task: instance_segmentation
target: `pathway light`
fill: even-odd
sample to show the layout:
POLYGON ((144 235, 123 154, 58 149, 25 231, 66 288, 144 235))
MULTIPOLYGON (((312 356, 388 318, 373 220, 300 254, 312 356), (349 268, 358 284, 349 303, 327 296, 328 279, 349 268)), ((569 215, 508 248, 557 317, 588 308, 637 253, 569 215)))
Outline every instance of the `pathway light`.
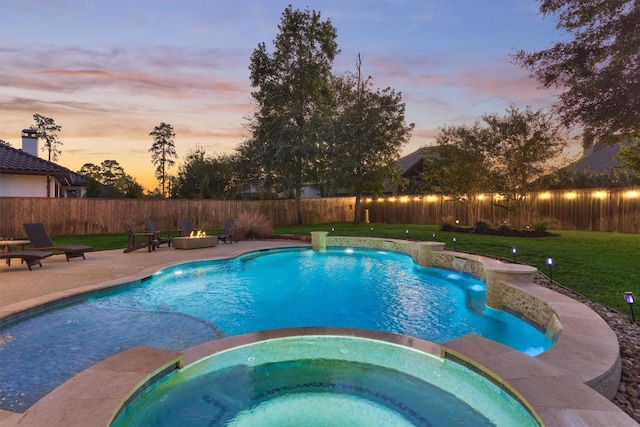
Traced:
POLYGON ((635 318, 633 306, 635 301, 634 302, 634 297, 632 292, 625 292, 624 295, 626 303, 629 305, 631 313, 632 318, 632 322, 635 322, 635 318))
POLYGON ((554 282, 553 281, 552 276, 552 268, 554 263, 554 259, 552 257, 548 257, 546 260, 546 263, 549 269, 549 275, 550 283, 554 282))

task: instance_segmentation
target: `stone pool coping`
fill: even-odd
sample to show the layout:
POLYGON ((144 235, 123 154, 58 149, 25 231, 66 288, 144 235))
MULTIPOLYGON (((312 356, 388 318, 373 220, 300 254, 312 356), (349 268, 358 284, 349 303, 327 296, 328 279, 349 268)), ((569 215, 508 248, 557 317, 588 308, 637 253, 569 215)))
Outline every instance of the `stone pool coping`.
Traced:
MULTIPOLYGON (((583 384, 606 390, 619 380, 619 348, 615 334, 601 318, 585 305, 524 280, 517 280, 509 287, 519 289, 518 298, 528 295, 546 301, 561 322, 562 332, 555 346, 535 359, 494 342, 470 335, 442 346, 471 363, 478 363, 490 369, 518 390, 534 407, 547 426, 574 425, 594 426, 605 425, 638 425, 608 400, 583 384)), ((41 269, 30 272, 26 269, 0 267, 3 276, 0 299, 0 320, 13 317, 26 310, 45 306, 55 300, 84 292, 90 292, 148 276, 162 267, 194 259, 225 258, 260 249, 301 246, 300 242, 255 241, 194 251, 176 251, 169 247, 150 253, 123 254, 119 251, 94 252, 84 261, 67 263, 57 255, 41 269), (23 293, 31 297, 21 299, 11 292, 19 292, 22 286, 30 288, 23 293)), ((131 386, 125 394, 110 393, 106 396, 92 396, 88 393, 95 388, 95 380, 81 384, 83 372, 60 386, 23 414, 0 410, 0 426, 43 425, 35 422, 39 414, 46 417, 47 425, 87 425, 80 421, 76 424, 71 421, 95 416, 104 408, 104 400, 115 399, 121 403, 132 393, 131 386)), ((361 239, 326 236, 328 246, 362 246, 408 253, 416 259, 429 253, 431 257, 476 275, 486 270, 501 273, 514 269, 521 279, 531 272, 521 266, 452 251, 444 251, 444 244, 433 242, 420 243, 389 239, 361 239)), ((142 355, 127 351, 101 362, 88 370, 108 370, 108 378, 118 378, 121 371, 130 386, 149 380, 160 367, 176 362, 179 353, 160 351, 158 357, 160 361, 141 363, 139 357, 145 360, 145 350, 142 355), (111 362, 117 365, 115 369, 109 368, 111 362)), ((498 277, 496 284, 505 284, 504 278, 498 277)), ((188 362, 190 352, 185 352, 184 359, 188 362)), ((100 418, 90 418, 96 424, 100 418)))

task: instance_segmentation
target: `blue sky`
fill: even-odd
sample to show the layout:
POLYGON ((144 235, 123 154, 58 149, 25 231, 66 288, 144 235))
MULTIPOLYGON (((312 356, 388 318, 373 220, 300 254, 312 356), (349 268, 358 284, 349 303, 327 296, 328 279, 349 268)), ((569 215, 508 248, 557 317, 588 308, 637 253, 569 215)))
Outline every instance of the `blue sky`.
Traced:
POLYGON ((335 71, 353 70, 358 52, 363 56, 363 73, 372 76, 375 87, 390 87, 402 93, 408 121, 416 124, 411 143, 403 150, 404 155, 432 142, 443 125, 471 124, 485 113, 502 113, 512 103, 519 107, 547 108, 554 100, 555 92, 539 89, 537 82, 529 78, 526 71, 513 64, 509 55, 519 49, 540 50, 562 40, 554 19, 541 17, 536 0, 327 0, 321 1, 173 0, 0 0, 0 138, 19 148, 21 130, 32 125, 35 112, 53 118, 61 127, 62 154, 57 163, 77 171, 86 162, 98 164, 106 159, 116 160, 148 189, 156 186, 148 149, 153 142, 148 134, 162 121, 174 126, 180 163, 187 151, 201 145, 210 154, 232 151, 248 135, 243 126, 252 111, 248 64, 252 52, 261 41, 271 50, 282 12, 290 2, 297 9, 316 9, 337 28, 340 53, 334 64, 335 71))

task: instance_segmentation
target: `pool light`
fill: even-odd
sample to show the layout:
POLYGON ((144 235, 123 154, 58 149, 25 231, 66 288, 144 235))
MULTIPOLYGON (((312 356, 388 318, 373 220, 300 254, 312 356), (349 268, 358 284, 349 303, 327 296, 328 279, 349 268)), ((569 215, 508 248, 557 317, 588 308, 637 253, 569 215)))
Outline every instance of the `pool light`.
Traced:
POLYGON ((554 263, 554 259, 552 257, 549 257, 546 259, 546 263, 549 269, 549 278, 551 284, 553 282, 552 275, 552 268, 554 263))
POLYGON ((629 305, 632 318, 632 322, 635 322, 635 318, 633 306, 635 301, 634 297, 632 292, 625 292, 624 295, 626 303, 629 305))

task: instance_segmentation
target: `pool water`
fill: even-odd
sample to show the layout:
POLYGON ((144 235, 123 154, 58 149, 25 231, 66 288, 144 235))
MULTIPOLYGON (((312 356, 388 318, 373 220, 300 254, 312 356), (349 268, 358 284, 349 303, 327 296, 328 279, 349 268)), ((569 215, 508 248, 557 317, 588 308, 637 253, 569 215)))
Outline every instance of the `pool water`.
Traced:
POLYGON ((172 426, 179 425, 238 426, 420 426, 535 426, 537 422, 519 403, 486 379, 456 364, 425 353, 388 343, 352 337, 326 336, 307 336, 271 340, 252 344, 217 353, 163 379, 143 392, 125 407, 114 423, 114 427, 137 425, 172 426))
POLYGON ((0 334, 0 408, 22 412, 58 385, 97 362, 121 351, 139 344, 180 351, 204 342, 228 336, 263 330, 304 326, 334 326, 370 329, 409 335, 437 343, 443 343, 470 333, 475 333, 532 355, 539 354, 554 343, 534 327, 504 312, 487 308, 484 303, 485 287, 483 282, 464 274, 416 266, 409 256, 393 252, 341 248, 318 252, 307 249, 255 252, 232 260, 198 261, 166 268, 153 275, 150 279, 46 311, 17 322, 3 325, 0 334))

